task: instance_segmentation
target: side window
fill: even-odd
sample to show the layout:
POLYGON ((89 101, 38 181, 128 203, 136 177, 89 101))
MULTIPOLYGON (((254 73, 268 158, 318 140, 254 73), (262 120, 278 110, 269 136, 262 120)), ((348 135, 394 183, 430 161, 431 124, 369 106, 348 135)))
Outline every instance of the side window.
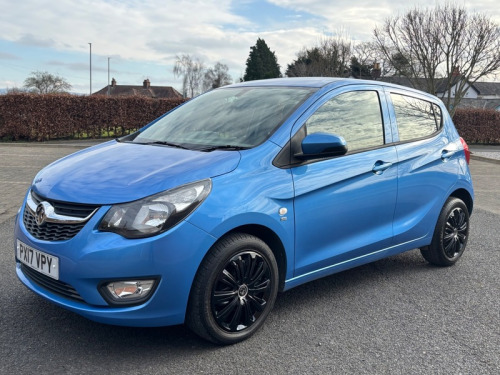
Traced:
POLYGON ((442 115, 439 106, 423 100, 408 96, 396 94, 391 94, 391 98, 393 104, 397 122, 400 141, 406 141, 431 135, 440 129, 441 125, 441 119, 442 115))
POLYGON ((375 91, 354 91, 341 94, 331 99, 320 107, 306 122, 307 134, 322 132, 342 136, 346 140, 349 152, 362 149, 380 146, 384 144, 384 139, 383 124, 378 93, 375 91))

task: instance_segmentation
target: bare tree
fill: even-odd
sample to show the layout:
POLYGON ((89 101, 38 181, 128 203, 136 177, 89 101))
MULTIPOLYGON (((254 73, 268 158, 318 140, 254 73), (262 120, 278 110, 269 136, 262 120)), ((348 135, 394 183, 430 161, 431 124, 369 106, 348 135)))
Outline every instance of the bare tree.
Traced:
MULTIPOLYGON (((365 66, 369 66, 373 67, 377 63, 380 70, 380 76, 385 76, 393 72, 392 66, 387 62, 384 55, 380 50, 379 46, 374 42, 360 42, 362 43, 353 44, 352 51, 353 57, 355 57, 360 64, 365 66)), ((377 78, 376 76, 373 78, 377 78)))
POLYGON ((191 56, 186 54, 181 56, 176 56, 176 60, 173 71, 175 77, 183 77, 183 87, 182 89, 184 97, 193 97, 201 93, 203 77, 204 75, 204 63, 200 59, 191 57, 191 56))
POLYGON ((232 79, 228 73, 229 69, 227 65, 217 62, 213 68, 210 68, 205 71, 203 85, 203 91, 207 91, 211 89, 228 85, 232 83, 232 79))
POLYGON ((347 70, 346 69, 350 61, 352 53, 352 44, 351 40, 341 36, 335 37, 325 37, 320 42, 320 48, 328 63, 328 69, 333 77, 340 77, 346 74, 347 70))
POLYGON ((25 93, 28 91, 24 88, 14 87, 10 88, 7 88, 6 90, 6 94, 16 94, 25 93))
POLYGON ((387 19, 383 27, 374 30, 375 40, 384 56, 400 75, 407 77, 412 84, 433 94, 439 93, 452 115, 471 84, 488 75, 497 72, 500 68, 500 27, 484 14, 468 14, 465 8, 450 3, 430 8, 415 8, 402 15, 387 19))
POLYGON ((352 49, 352 53, 356 58, 360 64, 367 65, 372 64, 376 62, 380 62, 381 56, 380 51, 375 43, 371 42, 362 42, 357 44, 353 44, 352 49))
POLYGON ((59 76, 51 74, 45 71, 33 71, 29 77, 25 79, 23 87, 32 92, 41 94, 54 93, 63 93, 72 89, 72 85, 68 83, 65 79, 59 76))
POLYGON ((352 51, 352 44, 350 40, 341 36, 336 37, 326 37, 320 40, 318 44, 314 47, 309 49, 304 49, 297 54, 297 59, 288 65, 286 72, 287 77, 314 76, 318 76, 341 77, 349 74, 349 67, 352 51))

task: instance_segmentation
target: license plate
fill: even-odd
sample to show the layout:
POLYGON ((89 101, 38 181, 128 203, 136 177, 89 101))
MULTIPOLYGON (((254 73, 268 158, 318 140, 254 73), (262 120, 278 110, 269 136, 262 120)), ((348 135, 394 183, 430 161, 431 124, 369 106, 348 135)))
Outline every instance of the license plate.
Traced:
POLYGON ((17 240, 17 250, 16 254, 18 260, 29 267, 34 269, 41 273, 57 280, 59 279, 59 260, 57 257, 50 255, 46 253, 33 248, 25 244, 19 240, 17 240))

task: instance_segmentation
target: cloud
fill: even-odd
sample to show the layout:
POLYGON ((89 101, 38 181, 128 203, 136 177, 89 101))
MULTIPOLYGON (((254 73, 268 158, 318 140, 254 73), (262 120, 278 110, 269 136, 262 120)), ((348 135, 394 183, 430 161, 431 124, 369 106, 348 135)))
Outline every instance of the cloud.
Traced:
POLYGON ((18 60, 21 58, 13 54, 5 52, 0 52, 0 59, 7 60, 18 60))
POLYGON ((18 43, 22 45, 49 48, 57 46, 53 39, 44 39, 33 36, 35 35, 29 34, 23 34, 15 41, 18 43))
MULTIPOLYGON (((391 0, 361 0, 353 2, 352 0, 338 0, 334 1, 316 0, 268 0, 272 3, 278 6, 296 11, 310 14, 325 19, 319 26, 330 32, 341 29, 346 30, 353 38, 367 41, 371 39, 373 35, 373 29, 377 26, 382 25, 387 18, 404 12, 415 7, 424 8, 431 8, 436 6, 436 4, 445 4, 445 0, 419 0, 418 3, 399 2, 395 2, 391 0)), ((481 12, 485 13, 495 21, 500 24, 500 8, 495 0, 477 0, 466 5, 458 4, 460 6, 465 6, 470 13, 481 12)))
MULTIPOLYGON (((76 63, 52 60, 45 63, 48 64, 46 65, 63 67, 73 71, 83 71, 88 72, 89 70, 89 63, 76 63)), ((99 67, 100 66, 93 66, 91 70, 96 71, 107 72, 107 69, 99 67)))
POLYGON ((209 1, 196 0, 192 1, 154 0, 124 2, 116 0, 101 1, 91 0, 75 2, 71 0, 62 0, 44 3, 44 11, 25 12, 25 9, 38 9, 40 5, 38 0, 23 0, 22 7, 13 2, 8 4, 0 14, 0 24, 2 24, 2 38, 26 45, 83 51, 89 50, 88 42, 92 42, 93 53, 105 55, 116 54, 125 58, 142 59, 158 59, 157 54, 147 47, 148 43, 166 38, 174 43, 181 43, 186 36, 205 36, 219 33, 226 26, 250 25, 249 21, 230 12, 231 1, 227 0, 209 1), (24 30, 37 30, 37 36, 27 34, 24 30))
MULTIPOLYGON (((302 35, 303 25, 294 21, 294 27, 284 33, 285 25, 280 23, 281 28, 262 32, 256 22, 234 13, 232 9, 235 5, 230 0, 198 0, 190 1, 152 0, 125 2, 114 0, 101 1, 93 0, 75 2, 71 0, 63 0, 45 3, 43 12, 33 12, 25 13, 25 9, 39 9, 38 0, 23 0, 22 7, 13 2, 8 4, 5 12, 0 13, 0 22, 4 39, 18 42, 22 44, 55 49, 61 51, 76 51, 88 54, 91 41, 93 56, 107 56, 114 55, 126 60, 163 62, 173 65, 176 55, 186 53, 198 56, 210 64, 223 60, 234 69, 241 70, 248 56, 250 46, 255 44, 258 37, 270 38, 277 41, 270 46, 278 55, 280 60, 287 58, 311 40, 310 30, 302 35), (37 30, 36 36, 26 33, 25 30, 37 30), (285 45, 295 50, 289 51, 281 47, 285 45), (287 39, 278 42, 276 36, 287 39)), ((67 66, 73 70, 85 70, 82 64, 67 66)))
POLYGON ((20 86, 19 83, 11 80, 2 80, 4 81, 0 81, 0 87, 11 88, 15 88, 22 87, 22 83, 20 86))
MULTIPOLYGON (((15 53, 0 52, 0 59, 11 60, 20 55, 26 70, 47 70, 49 66, 60 67, 62 75, 75 79, 74 88, 79 80, 82 85, 88 67, 89 43, 92 42, 92 70, 97 73, 93 78, 107 83, 107 57, 111 56, 112 73, 121 82, 138 80, 149 72, 156 72, 155 82, 173 80, 172 70, 176 55, 189 54, 204 60, 206 66, 212 66, 218 61, 228 65, 233 78, 242 75, 251 46, 255 45, 257 38, 263 38, 276 55, 283 71, 296 57, 296 53, 304 47, 314 46, 322 37, 341 31, 358 41, 371 40, 373 29, 388 17, 411 7, 407 2, 395 2, 391 0, 280 0, 209 0, 69 0, 47 1, 40 5, 40 0, 24 0, 20 1, 2 1, 2 11, 0 15, 2 30, 0 39, 16 45, 15 53), (30 50, 22 46, 39 47, 30 50)), ((494 20, 500 21, 500 9, 494 0, 476 0, 469 10, 487 11, 494 20)), ((437 0, 419 0, 423 6, 434 6, 437 0)))

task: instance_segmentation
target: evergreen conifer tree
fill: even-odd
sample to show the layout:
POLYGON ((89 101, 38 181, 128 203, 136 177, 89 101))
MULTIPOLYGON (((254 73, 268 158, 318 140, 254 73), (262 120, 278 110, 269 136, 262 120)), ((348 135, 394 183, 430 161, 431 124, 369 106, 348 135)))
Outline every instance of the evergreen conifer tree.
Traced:
POLYGON ((280 66, 279 66, 274 52, 271 51, 264 40, 259 38, 256 43, 256 45, 251 47, 249 56, 246 62, 246 68, 243 81, 248 81, 260 79, 276 78, 281 77, 280 66))

